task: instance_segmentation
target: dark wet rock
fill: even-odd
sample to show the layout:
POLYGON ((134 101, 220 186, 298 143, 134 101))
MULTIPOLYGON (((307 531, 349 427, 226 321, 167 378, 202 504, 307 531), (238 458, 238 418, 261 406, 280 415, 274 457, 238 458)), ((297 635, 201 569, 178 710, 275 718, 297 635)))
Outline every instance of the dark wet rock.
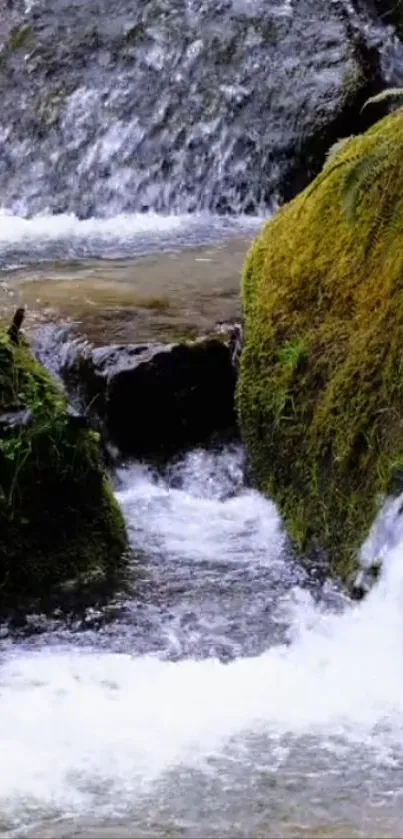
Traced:
POLYGON ((214 337, 188 343, 165 345, 142 345, 114 346, 90 350, 86 348, 67 355, 60 371, 68 392, 104 432, 106 440, 125 455, 142 456, 161 456, 173 454, 193 445, 205 443, 213 434, 227 434, 235 431, 234 393, 236 380, 236 371, 231 359, 231 351, 224 341, 214 337))
POLYGON ((372 12, 378 15, 383 24, 395 27, 399 37, 403 37, 403 4, 402 0, 360 0, 364 2, 372 12))
POLYGON ((290 197, 318 171, 328 146, 344 134, 360 130, 373 115, 359 113, 365 98, 386 84, 396 83, 399 64, 392 38, 363 7, 355 10, 342 0, 270 0, 200 0, 148 0, 144 2, 93 0, 80 1, 42 0, 24 14, 24 3, 16 3, 5 31, 1 56, 0 191, 2 205, 20 214, 74 212, 79 218, 133 211, 180 211, 211 210, 222 213, 262 211, 278 198, 290 197))
POLYGON ((16 310, 11 324, 8 330, 8 335, 13 343, 18 344, 20 340, 22 323, 23 323, 25 315, 25 307, 21 307, 16 310))
POLYGON ((355 600, 361 601, 371 590, 379 578, 380 574, 381 566, 380 562, 374 562, 366 568, 361 568, 354 579, 354 580, 350 589, 351 597, 355 600))
POLYGON ((88 418, 85 414, 79 411, 71 405, 68 405, 66 411, 66 415, 68 419, 69 423, 72 427, 81 428, 89 428, 88 418))

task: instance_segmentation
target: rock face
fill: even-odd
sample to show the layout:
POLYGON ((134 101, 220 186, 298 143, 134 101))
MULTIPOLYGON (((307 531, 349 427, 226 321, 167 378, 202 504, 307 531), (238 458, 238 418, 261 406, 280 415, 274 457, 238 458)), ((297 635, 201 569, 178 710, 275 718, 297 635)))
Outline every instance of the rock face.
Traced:
POLYGON ((65 399, 48 374, 34 359, 25 343, 14 343, 7 334, 0 331, 0 607, 35 596, 53 594, 63 583, 72 582, 77 584, 95 574, 98 580, 116 571, 126 548, 126 533, 123 519, 101 466, 98 436, 87 428, 80 417, 68 410, 65 399))
POLYGON ((390 36, 344 0, 246 0, 145 0, 139 4, 129 0, 42 0, 30 3, 15 0, 3 14, 0 86, 2 109, 0 119, 0 205, 20 215, 42 212, 73 213, 82 218, 151 209, 166 212, 203 210, 257 213, 275 200, 295 194, 318 170, 326 150, 338 137, 362 127, 361 104, 383 84, 393 84, 396 61, 388 61, 381 68, 383 49, 390 36))
POLYGON ((403 36, 403 4, 402 0, 366 0, 370 7, 373 6, 384 24, 390 24, 394 26, 400 38, 403 36))
POLYGON ((259 486, 277 502, 299 551, 325 549, 333 571, 346 579, 356 564, 357 554, 384 497, 393 491, 403 460, 403 380, 402 371, 403 315, 402 290, 403 262, 402 233, 403 209, 403 111, 399 111, 377 124, 365 134, 349 141, 329 162, 314 184, 276 215, 252 247, 246 263, 243 284, 245 334, 238 393, 239 420, 259 486))
POLYGON ((108 441, 126 455, 141 456, 165 456, 206 441, 215 432, 224 433, 233 431, 235 425, 234 396, 236 375, 230 349, 217 337, 189 343, 169 345, 140 345, 116 346, 69 354, 60 372, 70 394, 76 396, 92 418, 100 424, 108 441))

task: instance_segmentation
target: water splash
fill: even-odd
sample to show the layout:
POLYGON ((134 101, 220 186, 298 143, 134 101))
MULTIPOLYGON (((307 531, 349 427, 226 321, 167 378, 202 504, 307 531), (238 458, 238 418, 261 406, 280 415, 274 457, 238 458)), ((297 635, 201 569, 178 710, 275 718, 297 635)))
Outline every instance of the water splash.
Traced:
MULTIPOLYGON (((84 823, 95 807, 100 820, 117 820, 144 825, 144 807, 153 809, 157 819, 178 819, 184 807, 193 826, 187 835, 197 836, 197 808, 188 785, 192 776, 208 802, 212 783, 224 810, 231 799, 230 788, 238 785, 245 813, 251 814, 262 776, 287 777, 291 767, 306 789, 307 778, 330 772, 331 783, 321 780, 322 806, 331 810, 342 779, 365 775, 365 783, 374 782, 386 808, 391 774, 402 761, 403 701, 400 675, 403 663, 403 543, 400 536, 384 547, 385 559, 382 577, 362 604, 352 604, 334 593, 333 604, 308 592, 287 554, 280 521, 272 504, 241 486, 242 454, 238 451, 221 455, 193 453, 163 480, 138 466, 121 473, 118 495, 129 520, 132 537, 149 549, 151 574, 175 567, 185 589, 173 603, 175 610, 193 589, 193 608, 198 608, 198 636, 193 636, 194 653, 200 643, 202 655, 176 659, 168 642, 152 655, 138 654, 133 633, 130 650, 114 652, 90 634, 81 647, 74 633, 52 648, 44 638, 32 648, 5 639, 0 679, 0 738, 9 756, 1 774, 1 810, 10 827, 44 818, 73 818, 75 824, 84 823), (203 652, 202 638, 211 630, 205 582, 220 586, 219 576, 208 577, 212 567, 221 567, 222 590, 213 606, 224 609, 221 631, 231 637, 234 613, 225 609, 232 595, 225 578, 235 567, 243 573, 263 567, 271 571, 263 593, 277 619, 286 627, 280 640, 270 633, 260 654, 245 654, 246 642, 228 662, 203 652)), ((255 629, 250 616, 254 603, 246 587, 244 637, 255 629)), ((169 635, 176 635, 163 599, 159 607, 169 635)), ((159 590, 159 596, 170 599, 169 586, 159 590)), ((228 831, 215 809, 215 824, 228 831)), ((209 823, 207 815, 202 817, 200 830, 209 823)), ((154 835, 165 835, 161 826, 154 835)))
POLYGON ((262 225, 262 218, 244 217, 228 218, 199 214, 191 215, 161 215, 151 213, 123 214, 106 219, 97 218, 79 219, 74 215, 39 215, 29 219, 0 213, 0 266, 5 267, 19 267, 24 264, 47 260, 65 261, 90 257, 97 257, 114 259, 132 255, 138 256, 150 253, 202 245, 247 232, 257 231, 262 225))
MULTIPOLYGON (((279 196, 297 190, 320 165, 320 157, 335 138, 326 138, 327 126, 339 120, 352 79, 360 78, 362 67, 355 57, 354 37, 385 56, 384 83, 397 82, 401 52, 392 32, 373 24, 366 15, 341 0, 272 0, 269 4, 256 0, 204 0, 196 3, 192 0, 150 0, 138 5, 122 0, 112 6, 104 0, 66 3, 61 0, 44 0, 26 5, 19 43, 17 23, 3 51, 2 93, 3 109, 0 124, 0 203, 15 215, 74 213, 82 218, 152 210, 162 213, 198 212, 263 214, 272 208, 279 196), (303 148, 315 138, 311 153, 303 148)), ((359 106, 350 113, 349 131, 355 119, 359 106)))

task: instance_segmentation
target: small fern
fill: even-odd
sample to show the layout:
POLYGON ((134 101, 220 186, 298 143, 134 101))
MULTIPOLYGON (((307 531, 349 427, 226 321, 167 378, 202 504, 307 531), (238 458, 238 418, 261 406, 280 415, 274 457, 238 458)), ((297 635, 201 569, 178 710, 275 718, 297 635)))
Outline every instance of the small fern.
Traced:
POLYGON ((324 165, 322 171, 331 163, 341 150, 343 150, 354 137, 353 135, 349 135, 351 136, 341 138, 337 141, 331 146, 326 154, 324 165))
POLYGON ((387 148, 382 147, 366 157, 360 157, 348 170, 343 182, 342 194, 345 211, 351 220, 355 222, 361 198, 372 186, 379 178, 381 173, 384 171, 388 159, 387 148))
MULTIPOLYGON (((345 211, 351 220, 355 221, 361 198, 380 178, 388 164, 388 158, 390 149, 388 144, 382 144, 366 157, 358 156, 354 163, 354 156, 343 156, 341 160, 337 158, 339 153, 347 148, 350 141, 354 140, 354 136, 349 136, 340 139, 329 148, 321 173, 307 190, 306 197, 310 196, 314 190, 336 170, 349 163, 349 168, 344 181, 343 191, 343 200, 345 211)), ((403 101, 403 87, 395 87, 386 89, 368 99, 364 104, 362 110, 371 105, 388 102, 397 104, 403 101)))
POLYGON ((403 102, 403 87, 396 87, 394 88, 388 88, 373 96, 366 100, 361 110, 361 113, 367 106, 374 104, 379 104, 387 102, 403 102))
MULTIPOLYGON (((388 167, 390 148, 390 143, 381 142, 368 156, 359 159, 349 170, 344 180, 343 195, 345 209, 351 220, 355 221, 361 199, 369 189, 378 183, 388 167)), ((403 101, 403 87, 395 87, 386 89, 368 99, 364 104, 362 110, 371 105, 389 102, 397 104, 403 101)), ((385 220, 390 214, 381 196, 379 204, 385 212, 384 216, 385 220)))

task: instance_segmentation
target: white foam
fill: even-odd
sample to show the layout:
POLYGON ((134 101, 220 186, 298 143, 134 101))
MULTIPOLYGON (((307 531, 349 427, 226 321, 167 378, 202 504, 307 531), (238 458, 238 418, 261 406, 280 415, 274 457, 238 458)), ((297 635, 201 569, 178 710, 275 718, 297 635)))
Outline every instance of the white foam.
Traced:
POLYGON ((43 241, 63 238, 86 239, 96 236, 106 240, 116 240, 151 231, 160 232, 175 231, 184 224, 184 217, 178 216, 164 216, 153 213, 124 214, 109 218, 100 218, 78 219, 74 214, 46 215, 39 215, 29 219, 7 214, 0 215, 0 245, 6 243, 37 242, 38 239, 43 241))
MULTIPOLYGON (((357 743, 400 745, 403 732, 403 693, 401 685, 403 658, 402 577, 400 573, 399 596, 391 596, 385 581, 364 605, 350 609, 342 618, 316 614, 309 601, 299 601, 295 610, 291 646, 279 646, 256 658, 240 659, 226 665, 215 660, 168 662, 149 657, 61 651, 23 655, 5 663, 1 672, 0 739, 7 758, 0 769, 0 785, 3 808, 15 799, 37 799, 44 805, 81 810, 89 806, 85 799, 103 784, 127 801, 167 770, 184 762, 193 766, 208 755, 219 752, 229 739, 253 732, 270 736, 310 734, 319 738, 342 737, 357 743)), ((395 560, 403 566, 402 548, 395 560)))
MULTIPOLYGON (((177 489, 169 488, 165 482, 154 479, 148 470, 137 465, 124 472, 122 476, 123 484, 117 495, 133 533, 133 543, 146 549, 152 549, 154 545, 174 558, 185 557, 196 562, 249 562, 266 564, 279 562, 283 566, 282 550, 284 542, 284 535, 279 515, 274 505, 252 490, 221 498, 221 494, 226 492, 236 477, 233 470, 226 480, 224 475, 207 474, 209 456, 202 452, 188 460, 183 486, 177 489), (189 469, 194 471, 194 480, 189 475, 189 469)), ((235 463, 228 459, 229 467, 235 463)))
POLYGON ((205 214, 183 215, 163 215, 150 212, 118 215, 111 218, 99 218, 79 219, 73 215, 40 215, 28 218, 4 213, 0 215, 0 261, 9 265, 10 258, 24 262, 34 259, 62 259, 89 256, 118 257, 132 254, 142 254, 171 247, 183 247, 201 244, 239 233, 258 230, 262 223, 262 219, 251 217, 223 218, 205 214))
MULTIPOLYGON (((315 736, 319 746, 336 748, 340 740, 377 750, 381 756, 388 749, 401 749, 403 730, 403 540, 385 553, 385 567, 380 581, 363 603, 348 605, 342 614, 328 613, 303 590, 295 588, 285 605, 289 622, 289 643, 277 645, 258 656, 238 659, 226 664, 213 659, 170 662, 151 656, 141 656, 76 649, 50 649, 30 653, 18 648, 3 662, 0 672, 0 740, 7 759, 0 764, 0 797, 2 813, 10 814, 30 802, 72 813, 89 812, 96 796, 97 808, 112 806, 118 811, 171 769, 180 765, 202 766, 205 758, 218 753, 232 740, 232 754, 243 760, 243 742, 250 734, 266 738, 264 750, 259 747, 260 765, 271 765, 278 738, 315 736)), ((242 532, 246 520, 252 523, 252 539, 267 543, 266 562, 275 561, 269 541, 279 537, 279 521, 271 506, 253 492, 221 501, 205 488, 188 497, 186 516, 185 487, 171 493, 142 470, 130 473, 129 484, 121 489, 120 498, 134 517, 145 516, 147 497, 185 506, 177 518, 183 531, 188 531, 197 560, 201 543, 210 555, 214 539, 216 555, 228 552, 232 534, 242 532)), ((158 534, 169 550, 177 548, 178 533, 163 526, 158 534)), ((241 561, 249 561, 246 541, 241 561)))

